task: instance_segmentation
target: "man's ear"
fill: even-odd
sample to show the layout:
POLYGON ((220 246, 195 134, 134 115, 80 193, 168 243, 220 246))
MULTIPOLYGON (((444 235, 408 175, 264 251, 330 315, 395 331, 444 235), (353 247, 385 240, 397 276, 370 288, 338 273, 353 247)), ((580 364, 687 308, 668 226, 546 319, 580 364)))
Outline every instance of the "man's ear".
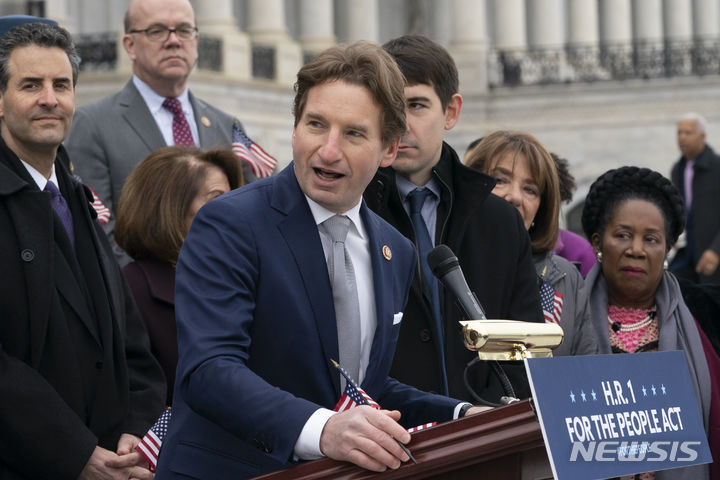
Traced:
POLYGON ((130 34, 124 34, 122 40, 123 46, 128 54, 129 58, 133 61, 135 60, 134 45, 134 40, 130 34))
POLYGON ((381 167, 386 167, 391 165, 395 159, 398 152, 400 142, 401 138, 400 137, 389 146, 385 148, 382 158, 379 165, 381 167))
POLYGON ((460 115, 462 108, 463 101, 462 96, 458 93, 452 95, 452 97, 445 110, 445 124, 444 126, 445 130, 450 130, 456 125, 459 120, 460 115))

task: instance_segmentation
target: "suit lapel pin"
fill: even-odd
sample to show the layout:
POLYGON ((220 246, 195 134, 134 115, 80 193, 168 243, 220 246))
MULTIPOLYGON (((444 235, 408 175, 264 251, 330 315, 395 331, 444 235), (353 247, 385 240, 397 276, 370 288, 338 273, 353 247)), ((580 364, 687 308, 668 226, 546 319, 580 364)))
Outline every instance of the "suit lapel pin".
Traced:
POLYGON ((211 126, 211 122, 210 121, 207 117, 203 116, 202 118, 201 116, 201 122, 205 127, 209 127, 211 126))
POLYGON ((389 261, 392 257, 392 253, 390 248, 386 245, 385 244, 382 248, 382 252, 385 259, 389 261))

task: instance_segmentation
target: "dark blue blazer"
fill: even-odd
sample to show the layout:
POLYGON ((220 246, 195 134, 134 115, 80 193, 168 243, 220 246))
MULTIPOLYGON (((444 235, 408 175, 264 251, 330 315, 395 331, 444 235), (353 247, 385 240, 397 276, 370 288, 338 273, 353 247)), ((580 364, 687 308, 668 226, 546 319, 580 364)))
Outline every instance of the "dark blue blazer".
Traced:
MULTIPOLYGON (((179 357, 171 425, 160 456, 157 479, 176 478, 239 479, 291 466, 294 445, 309 416, 320 407, 332 409, 341 395, 339 376, 329 360, 338 358, 337 333, 331 287, 318 229, 306 200, 297 182, 292 164, 280 174, 238 189, 207 204, 197 215, 180 254, 176 277, 176 313, 178 328, 179 357)), ((377 327, 362 388, 384 408, 401 410, 405 426, 451 419, 457 400, 421 392, 388 377, 400 325, 393 322, 394 314, 402 312, 407 299, 416 260, 414 249, 409 241, 362 204, 361 213, 369 238, 377 311, 377 327), (388 261, 381 251, 386 245, 393 254, 388 261)))

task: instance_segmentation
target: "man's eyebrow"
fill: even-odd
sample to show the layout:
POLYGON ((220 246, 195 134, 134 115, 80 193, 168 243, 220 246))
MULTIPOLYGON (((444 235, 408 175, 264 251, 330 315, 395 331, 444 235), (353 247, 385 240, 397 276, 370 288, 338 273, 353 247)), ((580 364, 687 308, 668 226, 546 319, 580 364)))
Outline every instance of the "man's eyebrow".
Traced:
POLYGON ((429 97, 421 96, 413 96, 415 97, 410 97, 405 100, 408 102, 424 102, 428 103, 431 101, 429 97))
POLYGON ((348 130, 349 129, 358 131, 362 133, 367 133, 368 129, 367 126, 358 124, 351 124, 347 125, 348 130))
MULTIPOLYGON (((27 76, 20 79, 20 83, 24 83, 28 82, 35 83, 42 82, 44 79, 44 77, 27 76)), ((52 79, 54 83, 55 82, 69 82, 72 80, 68 77, 57 77, 52 79)))
POLYGON ((314 120, 325 121, 325 117, 323 115, 316 113, 310 112, 306 112, 305 116, 309 119, 314 120))
MULTIPOLYGON (((347 129, 354 130, 358 131, 362 133, 367 133, 369 130, 368 126, 366 125, 355 123, 351 123, 344 126, 347 129)), ((327 122, 326 118, 322 114, 312 112, 308 112, 303 115, 309 120, 317 120, 323 122, 327 122)))

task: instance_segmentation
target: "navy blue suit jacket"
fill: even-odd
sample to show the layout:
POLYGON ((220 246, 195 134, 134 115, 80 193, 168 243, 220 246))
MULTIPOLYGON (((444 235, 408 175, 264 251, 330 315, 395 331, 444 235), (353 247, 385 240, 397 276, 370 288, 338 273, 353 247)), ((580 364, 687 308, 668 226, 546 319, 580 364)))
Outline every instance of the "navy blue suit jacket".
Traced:
MULTIPOLYGON (((338 358, 337 334, 331 286, 318 230, 306 200, 299 187, 292 164, 277 176, 240 188, 205 205, 196 217, 180 255, 176 277, 176 312, 178 328, 179 357, 171 425, 160 456, 157 478, 246 478, 291 465, 294 445, 309 416, 320 407, 332 409, 341 395, 339 375, 329 360, 338 358)), ((394 314, 402 312, 407 299, 416 260, 412 243, 363 205, 360 212, 369 236, 377 312, 377 327, 362 388, 384 408, 401 410, 405 426, 451 419, 457 400, 421 392, 387 377, 401 323, 393 324, 394 314), (388 261, 382 254, 383 245, 389 247, 393 255, 388 261)))

